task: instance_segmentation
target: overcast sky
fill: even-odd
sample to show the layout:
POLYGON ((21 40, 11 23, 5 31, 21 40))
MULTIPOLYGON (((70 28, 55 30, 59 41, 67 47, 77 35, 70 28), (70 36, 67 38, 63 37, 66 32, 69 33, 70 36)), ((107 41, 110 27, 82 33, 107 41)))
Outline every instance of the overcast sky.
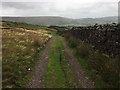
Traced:
POLYGON ((1 11, 3 12, 0 12, 0 16, 59 16, 71 18, 94 18, 110 16, 118 16, 118 1, 120 0, 5 0, 1 2, 2 9, 1 7, 0 10, 1 11))

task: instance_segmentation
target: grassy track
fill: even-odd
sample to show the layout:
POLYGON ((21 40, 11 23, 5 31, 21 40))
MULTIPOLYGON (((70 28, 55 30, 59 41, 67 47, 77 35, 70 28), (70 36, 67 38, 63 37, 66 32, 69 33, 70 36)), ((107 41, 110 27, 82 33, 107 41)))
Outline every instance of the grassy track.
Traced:
POLYGON ((46 76, 46 81, 45 81, 47 89, 48 88, 72 88, 77 87, 77 86, 72 75, 71 69, 70 68, 68 64, 66 58, 65 60, 64 52, 64 48, 61 38, 59 36, 55 36, 55 39, 53 43, 51 48, 50 49, 50 57, 48 65, 48 68, 46 76), (61 64, 60 62, 61 59, 61 64), (61 53, 61 57, 60 55, 61 53))

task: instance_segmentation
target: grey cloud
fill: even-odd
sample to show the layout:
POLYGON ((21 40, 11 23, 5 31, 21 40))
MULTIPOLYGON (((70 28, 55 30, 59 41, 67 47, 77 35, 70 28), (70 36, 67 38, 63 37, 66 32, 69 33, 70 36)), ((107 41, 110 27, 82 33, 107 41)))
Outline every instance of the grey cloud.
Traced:
POLYGON ((24 2, 20 3, 22 2, 3 2, 2 5, 3 8, 10 8, 23 9, 30 9, 31 6, 26 2, 22 3, 24 2))
POLYGON ((41 2, 2 2, 2 6, 3 8, 7 7, 10 8, 23 9, 23 10, 26 9, 41 8, 44 8, 42 7, 49 5, 49 3, 41 2))
POLYGON ((81 3, 74 4, 71 6, 69 6, 69 2, 68 1, 68 6, 62 5, 64 6, 60 5, 59 6, 54 2, 4 2, 2 3, 3 9, 3 15, 9 15, 7 16, 11 15, 28 16, 48 16, 53 15, 53 16, 57 15, 58 16, 62 16, 72 18, 83 18, 88 17, 86 18, 93 17, 97 17, 112 16, 116 16, 118 12, 117 3, 111 2, 102 2, 98 3, 100 2, 90 3, 85 3, 81 4, 81 3))

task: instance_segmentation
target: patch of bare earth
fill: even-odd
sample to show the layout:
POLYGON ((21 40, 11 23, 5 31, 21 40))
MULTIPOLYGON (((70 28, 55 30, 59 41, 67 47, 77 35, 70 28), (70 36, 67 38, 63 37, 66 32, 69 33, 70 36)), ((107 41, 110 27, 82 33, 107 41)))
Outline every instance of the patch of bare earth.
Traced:
POLYGON ((85 73, 85 72, 78 61, 77 60, 73 55, 71 51, 63 38, 62 39, 65 50, 65 54, 67 61, 68 59, 68 63, 69 63, 74 76, 76 81, 79 88, 95 88, 93 80, 92 82, 85 73))
POLYGON ((43 52, 41 56, 39 61, 35 67, 35 68, 31 75, 31 79, 28 84, 29 88, 45 88, 45 81, 44 83, 45 79, 47 70, 47 68, 49 57, 49 51, 54 38, 53 36, 48 43, 47 43, 45 47, 46 47, 43 52))

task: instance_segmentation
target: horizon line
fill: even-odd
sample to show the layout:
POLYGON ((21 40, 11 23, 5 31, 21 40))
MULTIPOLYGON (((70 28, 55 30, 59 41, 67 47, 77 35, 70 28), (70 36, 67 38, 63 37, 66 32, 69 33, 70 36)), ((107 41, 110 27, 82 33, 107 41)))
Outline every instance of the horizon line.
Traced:
POLYGON ((117 16, 108 16, 96 17, 85 17, 77 18, 73 18, 62 16, 56 16, 58 15, 54 16, 50 15, 52 16, 47 15, 49 16, 0 16, 0 18, 5 17, 59 17, 71 19, 81 19, 90 18, 94 19, 95 18, 99 18, 112 17, 119 17, 117 16))

